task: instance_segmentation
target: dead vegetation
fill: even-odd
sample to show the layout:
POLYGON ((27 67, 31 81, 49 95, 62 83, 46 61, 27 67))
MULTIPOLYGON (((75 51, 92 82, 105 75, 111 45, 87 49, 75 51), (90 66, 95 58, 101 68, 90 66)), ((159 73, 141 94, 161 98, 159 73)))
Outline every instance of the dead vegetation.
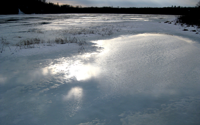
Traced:
POLYGON ((6 48, 9 48, 11 50, 10 46, 9 45, 9 41, 8 43, 6 39, 2 37, 0 40, 1 40, 0 45, 0 53, 4 53, 2 52, 5 51, 6 48))
MULTIPOLYGON (((22 49, 39 48, 43 46, 52 46, 56 44, 69 44, 73 43, 78 45, 80 46, 80 50, 79 51, 81 50, 82 52, 85 48, 84 49, 84 45, 86 45, 86 41, 82 39, 79 39, 75 37, 67 37, 63 39, 61 38, 55 38, 55 40, 48 40, 46 41, 38 38, 34 38, 26 39, 22 40, 13 46, 16 46, 15 51, 17 51, 21 49, 22 49)), ((10 49, 12 48, 10 44, 5 38, 1 38, 0 41, 0 53, 2 53, 7 49, 9 49, 12 53, 13 54, 12 50, 10 49)))
POLYGON ((85 40, 81 40, 75 37, 66 37, 65 39, 61 38, 55 38, 55 40, 49 40, 45 41, 38 38, 35 38, 22 40, 15 45, 20 49, 25 49, 38 47, 43 46, 51 46, 55 44, 64 44, 75 43, 79 45, 80 46, 82 46, 86 44, 86 41, 85 40))
POLYGON ((22 40, 20 42, 15 45, 21 49, 34 48, 35 48, 36 45, 40 46, 39 45, 40 43, 44 43, 44 41, 38 38, 34 38, 30 39, 22 40))

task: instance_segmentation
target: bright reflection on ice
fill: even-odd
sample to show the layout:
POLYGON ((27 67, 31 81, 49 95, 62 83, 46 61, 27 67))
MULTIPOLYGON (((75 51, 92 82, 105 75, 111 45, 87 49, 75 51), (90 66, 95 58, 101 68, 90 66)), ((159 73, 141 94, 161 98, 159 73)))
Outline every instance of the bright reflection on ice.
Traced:
POLYGON ((46 67, 42 69, 42 73, 43 75, 52 74, 58 74, 60 73, 64 75, 64 79, 69 79, 74 78, 78 81, 86 80, 92 77, 94 77, 98 75, 100 71, 100 69, 92 64, 84 64, 81 60, 81 59, 86 60, 92 57, 90 56, 92 55, 87 54, 80 57, 76 57, 76 59, 72 58, 60 58, 51 63, 50 66, 46 67), (57 63, 54 63, 55 62, 57 63))
MULTIPOLYGON (((106 40, 99 40, 95 41, 91 41, 97 45, 94 45, 100 48, 100 52, 99 55, 102 55, 107 53, 111 50, 108 49, 104 49, 107 47, 111 45, 107 42, 104 41, 106 40)), ((110 41, 111 41, 111 40, 110 39, 110 41)))
POLYGON ((83 89, 80 87, 74 87, 70 89, 66 95, 64 95, 63 100, 67 106, 67 110, 66 111, 69 115, 70 117, 74 116, 81 107, 82 105, 83 89))
POLYGON ((43 68, 42 70, 42 74, 45 75, 49 74, 50 72, 51 71, 47 68, 43 68))
POLYGON ((94 76, 99 72, 99 68, 91 66, 92 65, 79 65, 77 66, 73 66, 71 67, 69 72, 70 74, 70 76, 75 76, 78 81, 85 80, 90 78, 94 76))
POLYGON ((140 21, 150 21, 148 19, 142 18, 130 18, 131 20, 140 21))
POLYGON ((65 97, 64 95, 64 99, 65 101, 68 100, 75 99, 76 100, 80 100, 82 98, 83 94, 83 89, 79 87, 75 87, 71 89, 65 97))
POLYGON ((190 40, 190 39, 177 36, 173 36, 180 40, 184 41, 188 43, 194 43, 194 41, 190 40))

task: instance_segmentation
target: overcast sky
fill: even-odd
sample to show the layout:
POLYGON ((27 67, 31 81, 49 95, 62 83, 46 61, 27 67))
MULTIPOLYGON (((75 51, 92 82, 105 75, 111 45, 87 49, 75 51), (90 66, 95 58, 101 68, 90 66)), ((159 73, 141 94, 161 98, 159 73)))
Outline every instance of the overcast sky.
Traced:
POLYGON ((75 6, 80 5, 84 7, 88 7, 92 6, 97 7, 107 6, 120 7, 168 7, 173 5, 174 6, 195 6, 198 1, 200 1, 200 0, 45 0, 48 2, 58 3, 57 2, 61 5, 62 4, 67 4, 75 6))

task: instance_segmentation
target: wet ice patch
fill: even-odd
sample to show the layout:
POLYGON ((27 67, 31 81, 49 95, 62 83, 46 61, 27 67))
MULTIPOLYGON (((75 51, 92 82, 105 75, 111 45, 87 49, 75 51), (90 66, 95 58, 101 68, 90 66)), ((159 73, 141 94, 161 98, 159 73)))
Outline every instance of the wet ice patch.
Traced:
POLYGON ((0 84, 4 84, 6 82, 7 78, 5 76, 1 75, 0 76, 0 84))
POLYGON ((105 125, 104 120, 103 122, 98 119, 94 119, 96 120, 92 120, 91 122, 81 123, 77 125, 105 125))
POLYGON ((186 125, 190 124, 191 125, 200 123, 199 116, 200 112, 200 108, 199 104, 200 102, 200 98, 198 97, 189 97, 173 102, 169 104, 162 104, 160 108, 161 109, 148 109, 143 112, 139 112, 133 113, 135 112, 124 113, 120 115, 122 125, 142 125, 146 124, 151 125, 158 125, 163 124, 161 125, 178 124, 186 125))

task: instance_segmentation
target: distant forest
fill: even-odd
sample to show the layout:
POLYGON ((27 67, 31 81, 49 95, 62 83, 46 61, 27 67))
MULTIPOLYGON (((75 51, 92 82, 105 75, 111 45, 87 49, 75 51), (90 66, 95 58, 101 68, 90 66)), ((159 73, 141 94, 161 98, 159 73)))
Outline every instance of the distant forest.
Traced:
POLYGON ((132 7, 128 8, 112 7, 86 7, 67 5, 61 5, 49 2, 47 2, 44 0, 3 0, 0 4, 0 14, 18 14, 19 12, 19 8, 23 13, 28 14, 34 14, 32 13, 39 14, 47 14, 66 13, 106 13, 125 14, 162 14, 181 15, 190 14, 190 13, 199 15, 200 9, 199 7, 185 7, 175 6, 158 8, 146 7, 140 8, 132 7))

